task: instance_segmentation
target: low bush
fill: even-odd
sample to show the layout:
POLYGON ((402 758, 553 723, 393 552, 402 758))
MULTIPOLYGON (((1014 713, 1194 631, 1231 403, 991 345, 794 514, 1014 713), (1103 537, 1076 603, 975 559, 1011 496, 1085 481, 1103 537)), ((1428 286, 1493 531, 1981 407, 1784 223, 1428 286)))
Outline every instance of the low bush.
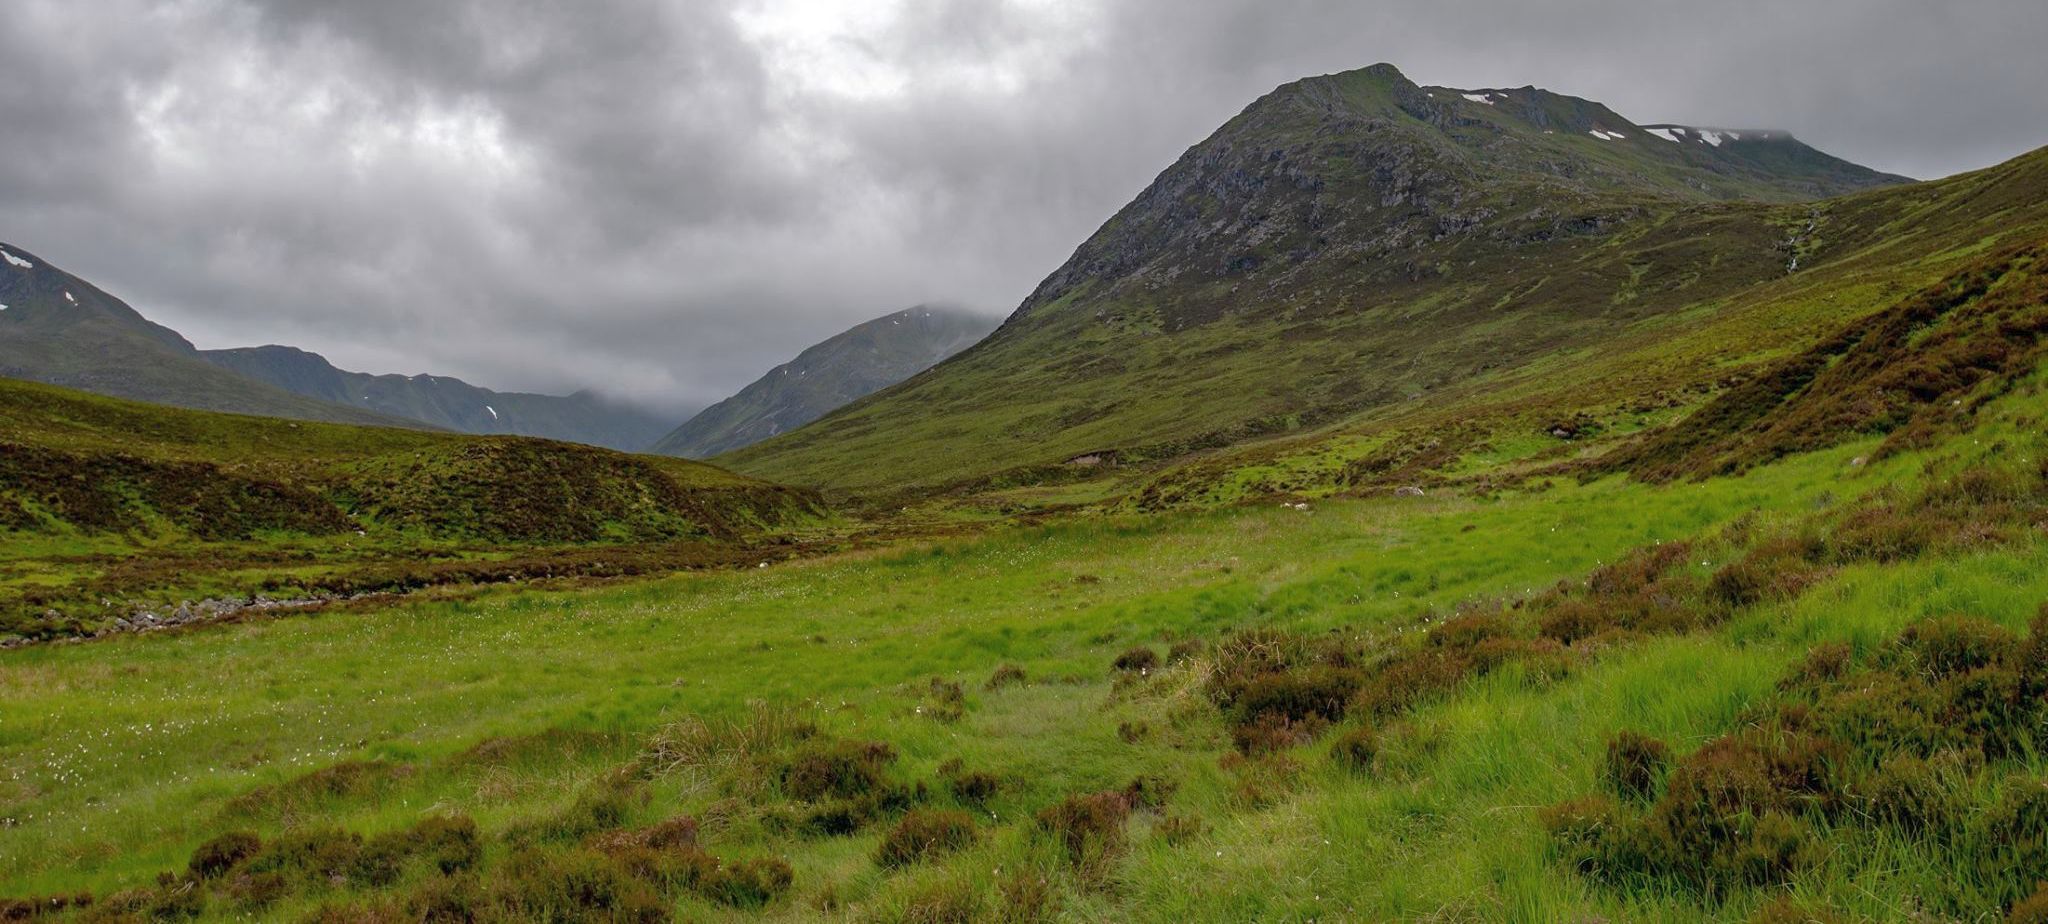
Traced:
POLYGON ((979 807, 984 806, 1004 787, 1001 778, 990 772, 966 770, 957 757, 948 761, 939 768, 939 775, 954 798, 964 804, 979 807))
POLYGON ((1159 656, 1151 647, 1139 646, 1130 649, 1117 656, 1112 664, 1113 670, 1123 673, 1145 673, 1156 669, 1159 665, 1159 656))
POLYGON ((900 867, 960 850, 972 845, 978 836, 972 816, 962 811, 921 809, 909 812, 884 836, 874 859, 883 867, 900 867))
POLYGON ((787 862, 776 858, 756 858, 721 866, 716 874, 698 887, 700 891, 713 900, 738 908, 757 908, 787 892, 794 882, 794 871, 787 862))
POLYGON ((1662 741, 1631 731, 1623 731, 1609 740, 1606 751, 1605 778, 1609 788, 1622 797, 1642 801, 1654 798, 1670 763, 1670 750, 1662 741))
POLYGON ((262 842, 256 833, 245 831, 234 831, 219 835, 196 848, 188 863, 188 869, 194 876, 211 879, 221 876, 252 858, 261 850, 262 842))
POLYGON ((514 854, 493 876, 493 899, 506 916, 529 920, 574 921, 610 921, 650 924, 670 920, 670 904, 655 887, 603 853, 577 848, 558 850, 525 850, 514 854))
POLYGON ((991 692, 1028 682, 1028 676, 1023 668, 1014 664, 1003 664, 996 669, 984 684, 984 689, 991 692))
POLYGON ((784 795, 803 801, 814 802, 833 798, 850 799, 877 794, 889 786, 884 771, 897 757, 895 750, 885 743, 842 741, 805 746, 786 761, 779 771, 779 783, 784 795))
POLYGON ((1069 797, 1039 812, 1036 817, 1038 826, 1057 840, 1064 848, 1069 861, 1079 868, 1098 864, 1121 849, 1125 842, 1125 826, 1132 809, 1128 796, 1123 792, 1109 791, 1069 797))
POLYGON ((1995 624, 1965 617, 1944 617, 1913 624, 1860 667, 1839 642, 1817 646, 1778 683, 1776 700, 1753 707, 1741 728, 1672 763, 1660 792, 1654 784, 1664 751, 1640 736, 1620 735, 1609 747, 1606 778, 1614 791, 1645 805, 1638 810, 1606 797, 1573 800, 1541 814, 1558 852, 1583 873, 1610 882, 1666 881, 1708 896, 1725 896, 1735 889, 1783 882, 1814 861, 1820 830, 1838 842, 1842 827, 1878 829, 1929 852, 1964 873, 1924 897, 1942 915, 1972 919, 2017 908, 2033 894, 2048 863, 2048 783, 2031 775, 2031 761, 2048 740, 2048 703, 2028 669, 2039 655, 2048 616, 2036 620, 2034 634, 2024 640, 1995 624), (1998 781, 1999 770, 2022 774, 1998 781))

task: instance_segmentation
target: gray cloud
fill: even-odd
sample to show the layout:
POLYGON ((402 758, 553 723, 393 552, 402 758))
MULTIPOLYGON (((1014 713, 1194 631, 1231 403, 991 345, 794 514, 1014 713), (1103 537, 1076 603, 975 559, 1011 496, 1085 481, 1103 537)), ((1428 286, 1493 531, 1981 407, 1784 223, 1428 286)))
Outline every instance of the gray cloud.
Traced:
POLYGON ((428 5, 405 0, 15 0, 0 31, 0 234, 98 282, 208 347, 286 341, 367 371, 434 371, 497 388, 598 389, 655 402, 713 401, 804 346, 851 323, 922 300, 949 299, 1005 311, 1180 151, 1276 83, 1391 60, 1420 81, 1470 87, 1536 85, 1601 100, 1638 120, 1790 129, 1825 150, 1884 169, 1930 177, 1985 166, 2048 142, 2047 9, 2036 0, 1822 0, 1701 4, 1676 0, 1227 0, 674 0, 456 0, 428 5))

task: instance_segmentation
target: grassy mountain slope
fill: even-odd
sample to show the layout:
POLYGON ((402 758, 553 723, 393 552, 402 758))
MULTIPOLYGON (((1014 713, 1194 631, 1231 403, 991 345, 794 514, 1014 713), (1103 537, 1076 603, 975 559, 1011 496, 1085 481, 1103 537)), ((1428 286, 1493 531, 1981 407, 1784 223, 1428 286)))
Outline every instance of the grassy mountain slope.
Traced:
POLYGON ((203 351, 199 355, 208 362, 297 394, 466 433, 535 436, 638 452, 672 428, 674 419, 586 392, 563 396, 491 391, 450 377, 425 375, 374 375, 337 369, 320 355, 290 347, 272 346, 203 351))
POLYGON ((0 306, 0 376, 29 379, 115 396, 199 409, 362 424, 405 425, 398 418, 315 400, 232 373, 204 361, 198 352, 175 331, 149 322, 124 302, 12 245, 0 243, 0 306))
POLYGON ((653 444, 652 452, 695 458, 709 458, 797 428, 855 400, 916 375, 977 342, 995 327, 995 319, 954 308, 923 305, 866 322, 808 348, 790 362, 775 368, 733 396, 712 406, 653 444))
MULTIPOLYGON (((1453 385, 1708 311, 1852 250, 1921 202, 1919 192, 1864 193, 1894 198, 1827 200, 1842 207, 1770 203, 1896 181, 1825 157, 1777 133, 1719 144, 1670 140, 1634 126, 1597 104, 1538 91, 1491 91, 1490 104, 1414 85, 1387 67, 1292 83, 1257 102, 1179 160, 1054 272, 994 336, 924 376, 855 404, 806 429, 732 454, 731 465, 772 477, 851 488, 950 483, 1085 456, 1163 456, 1404 404, 1453 385)), ((1978 211, 1974 233, 1995 233, 1994 216, 1978 211)), ((1941 187, 1962 197, 1966 183, 1941 187)))
POLYGON ((814 496, 683 459, 627 455, 584 445, 515 437, 480 437, 189 411, 114 399, 0 378, 0 530, 8 551, 0 557, 0 613, 9 631, 34 635, 90 631, 121 614, 94 600, 201 591, 234 594, 393 589, 523 574, 619 573, 660 567, 669 551, 672 567, 714 559, 689 544, 742 546, 769 533, 816 520, 822 512, 814 496), (533 550, 609 545, 627 548, 614 562, 579 552, 553 564, 533 550), (516 559, 522 554, 533 561, 476 574, 440 563, 516 559))

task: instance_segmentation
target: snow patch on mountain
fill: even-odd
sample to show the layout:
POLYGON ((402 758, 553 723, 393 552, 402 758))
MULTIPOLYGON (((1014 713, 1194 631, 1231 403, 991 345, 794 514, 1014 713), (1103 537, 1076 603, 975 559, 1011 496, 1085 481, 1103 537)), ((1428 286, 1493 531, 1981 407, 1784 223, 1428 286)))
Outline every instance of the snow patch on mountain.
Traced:
POLYGON ((0 249, 0 257, 4 257, 5 261, 9 264, 19 269, 26 270, 31 270, 35 268, 35 264, 14 254, 3 249, 0 249))

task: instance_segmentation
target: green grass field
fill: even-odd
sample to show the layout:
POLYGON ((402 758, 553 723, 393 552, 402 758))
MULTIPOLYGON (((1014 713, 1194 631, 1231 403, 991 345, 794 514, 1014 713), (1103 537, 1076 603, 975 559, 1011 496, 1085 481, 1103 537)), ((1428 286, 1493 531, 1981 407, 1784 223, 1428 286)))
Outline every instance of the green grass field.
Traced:
MULTIPOLYGON (((1920 618, 1963 611, 2020 629, 2048 597, 2048 540, 2037 527, 1905 559, 1833 569, 1792 597, 1745 607, 1712 627, 1585 646, 1562 679, 1511 667, 1468 679, 1387 723, 1373 773, 1340 767, 1324 734, 1259 756, 1238 753, 1228 718, 1204 696, 1208 646, 1137 676, 1110 670, 1120 651, 1215 641, 1254 627, 1410 647, 1443 615, 1538 598, 1642 547, 1693 537, 1702 556, 1735 556, 1755 531, 1830 515, 1876 493, 1925 491, 1967 464, 2041 452, 2039 376, 1987 409, 1967 439, 1861 466, 1875 439, 1793 457, 1737 477, 1654 486, 1622 479, 1548 480, 1486 497, 1454 493, 1080 520, 725 572, 564 593, 520 592, 0 652, 0 896, 100 895, 104 911, 296 920, 319 911, 379 920, 451 879, 415 863, 380 881, 316 878, 259 901, 222 884, 181 906, 155 881, 215 834, 248 829, 265 839, 331 825, 370 835, 457 813, 478 822, 485 883, 534 879, 535 844, 573 843, 592 805, 609 806, 595 830, 629 830, 682 814, 696 819, 702 848, 724 859, 785 858, 794 877, 764 904, 703 888, 660 893, 681 919, 1060 920, 1743 920, 1781 894, 1855 918, 1903 919, 1944 880, 1945 853, 1873 835, 1832 839, 1836 852, 1775 883, 1711 899, 1665 883, 1613 888, 1572 872, 1538 822, 1539 809, 1596 788, 1607 736, 1636 728, 1688 751, 1731 728, 1811 646, 1839 638, 1867 651, 1920 618), (967 847, 899 867, 877 863, 876 850, 903 807, 889 803, 849 834, 821 835, 786 770, 791 755, 836 739, 886 742, 897 756, 878 771, 909 805, 966 811, 977 832, 967 847), (1070 795, 1118 789, 1144 777, 1153 793, 1113 837, 1071 855, 1035 816, 1070 795), (989 773, 993 795, 964 795, 961 772, 989 773), (1004 664, 1022 668, 1024 683, 988 684, 1004 664)), ((529 914, 572 920, 572 903, 524 906, 529 914)), ((1704 577, 1727 563, 1709 558, 1681 566, 1704 577)), ((2010 768, 2039 778, 2044 768, 2027 757, 2010 768)))

